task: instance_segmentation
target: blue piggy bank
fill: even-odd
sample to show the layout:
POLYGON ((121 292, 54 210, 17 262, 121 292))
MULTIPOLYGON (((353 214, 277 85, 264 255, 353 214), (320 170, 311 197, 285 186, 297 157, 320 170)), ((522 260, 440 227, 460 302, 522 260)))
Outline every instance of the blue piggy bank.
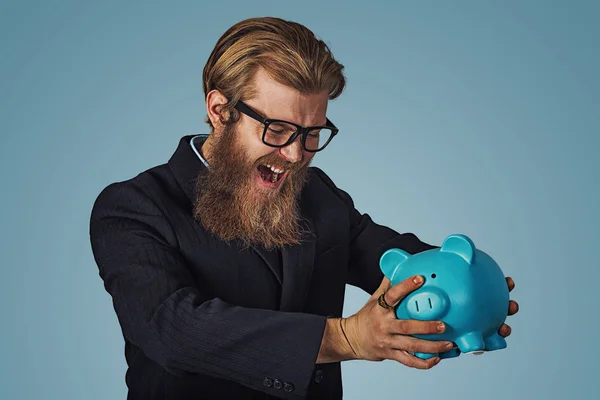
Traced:
MULTIPOLYGON (((509 292, 505 277, 499 266, 489 255, 478 249, 466 235, 455 234, 447 237, 441 247, 411 255, 400 249, 389 249, 380 257, 380 268, 384 274, 394 285, 414 275, 421 275, 424 279, 422 286, 405 297, 395 308, 395 313, 398 319, 432 320, 442 320, 446 325, 446 331, 440 334, 422 335, 414 335, 414 337, 430 340, 446 340, 454 342, 458 348, 439 354, 441 358, 455 357, 462 353, 481 354, 485 351, 504 349, 507 345, 505 339, 497 333, 507 317, 509 302, 509 292)), ((418 358, 426 359, 439 355, 435 354, 414 353, 418 358)))

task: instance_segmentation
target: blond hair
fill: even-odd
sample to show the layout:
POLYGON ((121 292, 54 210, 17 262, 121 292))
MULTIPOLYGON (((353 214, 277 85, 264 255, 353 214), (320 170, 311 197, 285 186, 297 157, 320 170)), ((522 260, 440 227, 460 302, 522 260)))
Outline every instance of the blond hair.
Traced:
MULTIPOLYGON (((205 96, 212 90, 219 90, 229 101, 221 110, 223 115, 229 115, 225 121, 235 122, 240 116, 234 108, 237 101, 250 98, 255 94, 255 89, 249 85, 258 67, 264 68, 271 77, 281 84, 294 89, 303 94, 311 94, 327 90, 331 99, 337 98, 344 90, 346 81, 343 72, 344 66, 336 61, 327 45, 321 40, 316 38, 313 32, 301 24, 272 17, 262 17, 243 20, 230 27, 219 39, 209 57, 203 71, 203 88, 205 96)), ((213 125, 207 117, 206 121, 213 130, 213 125)))

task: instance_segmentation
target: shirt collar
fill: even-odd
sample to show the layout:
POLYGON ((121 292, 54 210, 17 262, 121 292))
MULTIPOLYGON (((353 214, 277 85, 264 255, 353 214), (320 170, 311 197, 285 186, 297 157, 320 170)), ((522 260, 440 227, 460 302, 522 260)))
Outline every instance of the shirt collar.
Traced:
POLYGON ((208 168, 209 166, 206 160, 203 158, 198 149, 201 148, 204 142, 208 137, 208 134, 200 134, 193 136, 190 140, 190 145, 192 149, 197 156, 206 167, 208 168))

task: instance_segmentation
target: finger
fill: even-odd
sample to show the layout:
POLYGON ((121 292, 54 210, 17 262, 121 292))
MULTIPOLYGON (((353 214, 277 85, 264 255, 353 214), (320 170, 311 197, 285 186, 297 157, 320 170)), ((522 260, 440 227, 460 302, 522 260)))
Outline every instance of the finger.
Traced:
POLYGON ((419 358, 411 354, 404 350, 396 350, 393 354, 392 359, 412 368, 423 369, 429 369, 438 364, 441 359, 438 357, 433 357, 429 359, 425 360, 419 358))
POLYGON ((503 324, 500 328, 498 332, 500 336, 505 337, 507 337, 511 334, 512 330, 510 326, 506 324, 503 324))
POLYGON ((440 321, 431 321, 409 320, 395 319, 390 321, 390 333, 395 334, 409 335, 420 334, 439 334, 445 331, 446 327, 444 323, 440 321))
POLYGON ((376 298, 383 293, 391 288, 391 284, 390 280, 386 277, 384 276, 379 286, 375 292, 373 293, 372 297, 376 298))
POLYGON ((514 280, 510 277, 506 277, 506 281, 509 289, 509 292, 513 290, 515 286, 515 284, 514 280))
POLYGON ((437 341, 425 340, 407 336, 396 336, 391 339, 390 345, 393 349, 400 350, 405 350, 410 352, 431 353, 442 353, 451 350, 454 346, 453 342, 444 341, 437 341))
POLYGON ((517 302, 513 300, 510 300, 509 305, 508 316, 513 315, 517 313, 519 309, 519 306, 517 302))
POLYGON ((384 298, 389 305, 394 306, 398 304, 401 300, 411 292, 415 290, 421 286, 424 281, 423 277, 416 275, 418 276, 413 276, 406 279, 391 287, 385 294, 384 298))

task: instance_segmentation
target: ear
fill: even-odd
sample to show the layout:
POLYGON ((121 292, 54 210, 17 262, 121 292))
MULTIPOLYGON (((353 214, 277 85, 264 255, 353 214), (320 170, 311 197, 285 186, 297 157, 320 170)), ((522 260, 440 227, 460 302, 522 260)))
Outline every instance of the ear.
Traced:
POLYGON ((454 234, 449 236, 445 239, 441 248, 441 251, 454 253, 458 255, 464 259, 468 264, 472 264, 475 252, 475 246, 471 239, 464 235, 454 234))
POLYGON ((393 248, 386 251, 380 258, 380 268, 386 277, 391 281, 399 265, 403 263, 409 256, 409 254, 402 250, 393 248))
POLYGON ((215 89, 209 92, 206 97, 206 109, 208 117, 215 128, 219 128, 223 126, 222 120, 226 119, 221 110, 224 105, 228 102, 227 98, 219 91, 215 89))

